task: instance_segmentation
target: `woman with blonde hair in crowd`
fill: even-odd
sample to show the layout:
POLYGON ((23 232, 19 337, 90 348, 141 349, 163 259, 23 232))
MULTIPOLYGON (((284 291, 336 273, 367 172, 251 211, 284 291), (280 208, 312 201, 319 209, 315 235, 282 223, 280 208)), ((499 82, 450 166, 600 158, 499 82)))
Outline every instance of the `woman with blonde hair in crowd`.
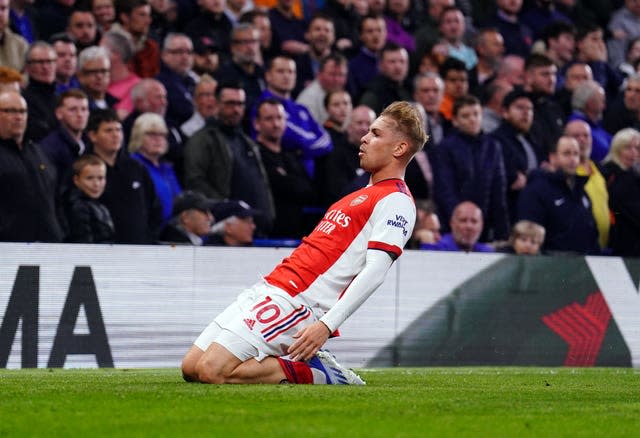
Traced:
POLYGON ((182 190, 172 165, 162 160, 168 149, 168 142, 167 137, 169 133, 167 126, 162 116, 154 113, 142 113, 135 121, 131 133, 128 150, 132 157, 145 166, 153 181, 156 193, 162 204, 162 214, 164 223, 170 218, 174 199, 182 190))
POLYGON ((609 151, 602 163, 602 173, 606 180, 609 193, 609 204, 612 222, 609 245, 612 249, 613 255, 622 256, 640 256, 640 132, 632 128, 626 128, 617 132, 612 140, 609 151))

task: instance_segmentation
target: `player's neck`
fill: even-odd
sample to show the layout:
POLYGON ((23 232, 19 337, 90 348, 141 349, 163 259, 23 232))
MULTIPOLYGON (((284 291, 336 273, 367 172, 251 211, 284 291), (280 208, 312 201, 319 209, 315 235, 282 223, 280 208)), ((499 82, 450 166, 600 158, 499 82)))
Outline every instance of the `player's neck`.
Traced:
POLYGON ((370 180, 371 184, 375 184, 381 181, 391 179, 400 179, 404 180, 404 176, 405 174, 404 169, 385 169, 372 173, 370 180))

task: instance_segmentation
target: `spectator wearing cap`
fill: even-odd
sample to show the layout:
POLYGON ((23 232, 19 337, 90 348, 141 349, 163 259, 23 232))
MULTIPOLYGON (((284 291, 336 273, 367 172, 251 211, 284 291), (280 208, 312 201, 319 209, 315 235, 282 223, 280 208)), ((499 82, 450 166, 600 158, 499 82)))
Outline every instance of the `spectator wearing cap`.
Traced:
POLYGON ((233 29, 231 36, 231 59, 221 65, 215 77, 221 82, 231 80, 240 80, 243 84, 246 93, 247 103, 247 108, 252 108, 254 103, 262 93, 266 87, 264 77, 265 71, 259 63, 261 58, 260 47, 260 35, 258 29, 250 23, 242 23, 233 29))
POLYGON ((530 131, 533 121, 533 104, 529 95, 524 90, 517 88, 504 97, 502 105, 502 120, 500 126, 490 135, 500 143, 504 161, 507 189, 507 201, 510 223, 515 223, 515 216, 518 196, 526 184, 528 174, 534 169, 538 168, 540 162, 544 160, 544 150, 530 137, 530 131))
POLYGON ((213 206, 212 212, 216 221, 211 230, 212 235, 208 241, 208 244, 222 246, 248 246, 252 244, 256 227, 253 217, 260 212, 253 209, 244 201, 224 201, 213 206))
POLYGON ((211 231, 211 226, 213 222, 213 216, 211 211, 213 202, 200 193, 192 191, 185 191, 174 198, 171 218, 162 231, 159 238, 160 243, 175 244, 180 244, 200 246, 205 245, 207 241, 207 237, 211 231))
POLYGON ((219 49, 215 41, 211 37, 205 36, 197 37, 193 42, 194 48, 194 55, 193 70, 197 75, 201 77, 206 74, 211 76, 215 75, 219 68, 220 64, 219 49))

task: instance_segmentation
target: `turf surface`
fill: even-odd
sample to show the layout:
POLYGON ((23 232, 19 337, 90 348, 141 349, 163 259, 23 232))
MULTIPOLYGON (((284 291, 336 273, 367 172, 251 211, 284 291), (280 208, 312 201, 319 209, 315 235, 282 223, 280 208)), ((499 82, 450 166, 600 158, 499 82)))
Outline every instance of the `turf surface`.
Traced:
POLYGON ((403 369, 360 370, 360 374, 369 384, 364 387, 290 385, 214 386, 183 383, 177 369, 115 370, 0 370, 0 436, 184 436, 345 436, 389 437, 418 436, 498 436, 511 437, 640 436, 640 370, 595 368, 584 369, 512 368, 412 368, 403 369))

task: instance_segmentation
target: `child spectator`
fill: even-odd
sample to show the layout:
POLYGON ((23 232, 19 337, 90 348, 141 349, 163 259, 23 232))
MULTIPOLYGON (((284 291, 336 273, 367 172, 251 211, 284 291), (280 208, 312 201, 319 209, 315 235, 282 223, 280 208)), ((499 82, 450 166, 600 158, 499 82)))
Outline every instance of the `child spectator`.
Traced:
POLYGON ((72 164, 74 186, 68 192, 65 201, 65 211, 69 228, 67 242, 88 243, 112 243, 114 239, 114 225, 109 210, 97 200, 103 193, 105 189, 107 168, 103 160, 94 155, 83 155, 72 164))
POLYGON ((506 246, 497 249, 500 252, 522 255, 540 255, 540 249, 544 241, 545 235, 545 228, 542 226, 534 222, 526 220, 521 220, 515 224, 511 231, 510 237, 506 246))

